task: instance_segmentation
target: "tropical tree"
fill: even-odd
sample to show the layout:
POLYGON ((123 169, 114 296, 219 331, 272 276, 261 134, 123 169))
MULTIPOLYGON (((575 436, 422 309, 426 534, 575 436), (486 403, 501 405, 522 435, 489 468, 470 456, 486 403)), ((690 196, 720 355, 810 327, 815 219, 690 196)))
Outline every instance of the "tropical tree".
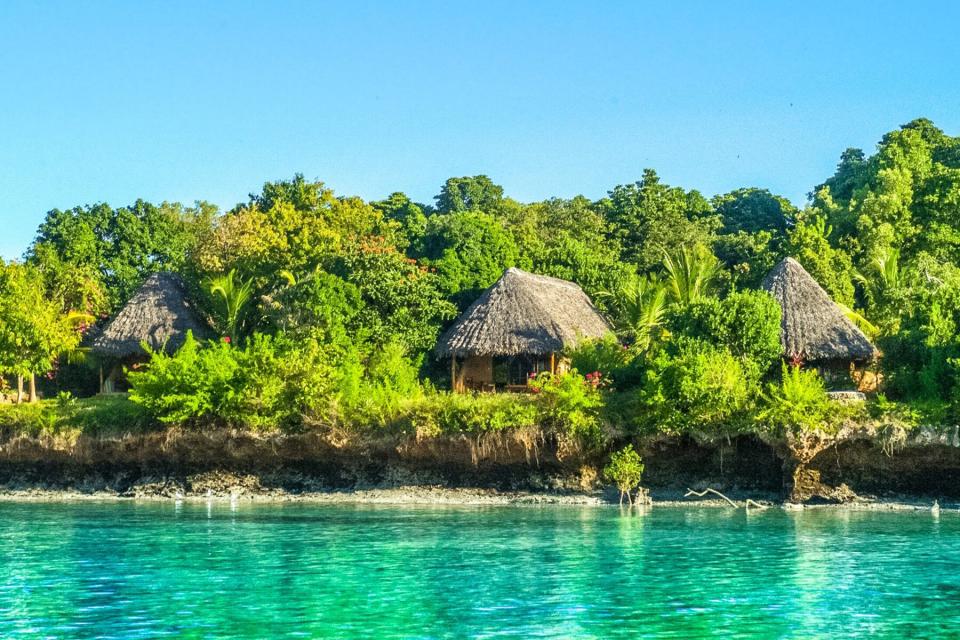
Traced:
POLYGON ((22 401, 24 379, 28 378, 30 382, 29 396, 31 401, 37 401, 35 374, 51 371, 56 365, 59 356, 76 348, 80 340, 77 323, 88 320, 88 316, 75 313, 65 313, 61 302, 48 298, 45 294, 42 274, 32 266, 15 263, 0 264, 0 371, 16 375, 18 380, 18 402, 22 401))
POLYGON ((875 311, 877 316, 883 318, 882 325, 878 330, 888 334, 898 331, 900 317, 908 308, 905 299, 905 285, 900 263, 900 249, 888 246, 877 251, 862 272, 854 272, 854 280, 861 285, 870 308, 875 311))
POLYGON ((663 265, 666 275, 667 290, 673 302, 681 307, 687 306, 709 295, 715 291, 722 268, 718 259, 702 243, 691 246, 682 246, 674 252, 664 254, 663 265))
POLYGON ((608 299, 617 312, 621 334, 632 340, 635 346, 642 351, 647 350, 663 326, 668 307, 666 286, 660 278, 654 275, 639 276, 635 275, 625 282, 621 289, 615 293, 602 292, 601 296, 608 299))
POLYGON ((437 212, 442 214, 467 211, 481 211, 492 214, 497 213, 504 200, 504 191, 502 186, 496 184, 486 175, 454 177, 448 179, 435 199, 437 212))
POLYGON ((108 308, 115 309, 125 303, 148 274, 163 270, 180 271, 200 238, 208 235, 217 209, 213 206, 202 202, 191 208, 177 203, 152 204, 141 199, 129 206, 117 208, 104 204, 49 211, 38 229, 37 237, 27 254, 27 262, 74 278, 81 274, 88 284, 93 281, 105 288, 108 308), (74 273, 67 273, 69 267, 74 273))
POLYGON ((646 169, 641 180, 633 184, 616 186, 598 205, 611 225, 611 235, 622 243, 624 259, 639 266, 644 271, 658 266, 664 252, 680 245, 709 244, 721 223, 707 200, 697 190, 689 191, 661 183, 655 171, 646 169))
POLYGON ((227 274, 209 279, 206 283, 208 292, 215 301, 216 315, 216 322, 221 333, 234 341, 238 340, 253 293, 253 278, 245 280, 238 278, 235 269, 231 269, 227 274))

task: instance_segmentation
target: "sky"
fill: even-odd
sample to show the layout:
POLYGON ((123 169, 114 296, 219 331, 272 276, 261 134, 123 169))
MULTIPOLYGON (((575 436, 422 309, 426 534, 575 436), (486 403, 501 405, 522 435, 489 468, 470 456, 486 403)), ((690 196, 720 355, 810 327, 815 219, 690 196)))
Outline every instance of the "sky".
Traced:
POLYGON ((764 187, 802 204, 811 188, 831 174, 844 148, 872 149, 883 134, 917 117, 928 117, 949 134, 960 135, 960 3, 806 2, 402 2, 28 1, 0 2, 0 257, 21 256, 47 210, 103 202, 122 207, 141 197, 154 202, 207 200, 228 209, 266 182, 300 173, 323 181, 339 194, 379 199, 397 190, 428 203, 449 176, 487 174, 521 202, 580 194, 599 199, 613 186, 638 180, 644 167, 655 168, 665 182, 699 190, 708 196, 747 186, 764 187))

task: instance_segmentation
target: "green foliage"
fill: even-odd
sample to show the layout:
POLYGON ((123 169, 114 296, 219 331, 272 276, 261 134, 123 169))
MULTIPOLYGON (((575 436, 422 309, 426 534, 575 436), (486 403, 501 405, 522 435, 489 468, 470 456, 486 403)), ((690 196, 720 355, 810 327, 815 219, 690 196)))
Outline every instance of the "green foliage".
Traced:
POLYGON ((421 362, 410 359, 402 344, 391 342, 373 351, 364 362, 358 362, 344 368, 338 401, 345 416, 350 423, 361 425, 383 425, 393 421, 400 408, 423 396, 424 390, 420 383, 418 372, 421 362))
POLYGON ((115 309, 122 305, 149 274, 163 270, 179 271, 184 267, 186 259, 201 237, 209 233, 216 208, 203 202, 192 208, 175 203, 152 204, 138 199, 133 205, 114 209, 105 204, 50 211, 38 229, 37 238, 28 253, 28 261, 65 275, 62 284, 76 278, 78 272, 85 278, 97 279, 105 286, 110 309, 115 309))
POLYGON ((663 281, 654 276, 633 276, 625 280, 618 292, 614 294, 603 292, 602 296, 610 300, 609 306, 615 310, 619 333, 629 340, 641 351, 645 351, 659 338, 666 319, 668 308, 667 298, 668 290, 663 281))
POLYGON ((715 298, 705 298, 674 314, 671 319, 671 331, 676 334, 704 340, 716 346, 726 348, 735 356, 758 367, 760 371, 766 371, 780 356, 782 349, 780 341, 781 321, 781 309, 776 300, 765 291, 747 291, 734 292, 723 300, 715 298))
MULTIPOLYGON (((637 183, 617 186, 596 203, 582 196, 523 204, 510 199, 486 176, 450 178, 437 196, 435 209, 395 192, 379 203, 341 195, 301 175, 268 184, 223 216, 203 202, 194 207, 138 201, 120 209, 101 204, 48 213, 28 254, 28 265, 4 265, 0 278, 0 372, 27 374, 54 371, 59 354, 76 350, 79 319, 118 308, 150 272, 177 270, 227 337, 250 336, 249 343, 194 345, 171 357, 155 354, 148 369, 133 373, 138 410, 178 423, 212 422, 255 428, 332 424, 375 429, 419 429, 478 434, 505 428, 534 428, 596 441, 607 421, 669 431, 739 429, 751 424, 761 377, 779 353, 777 307, 766 295, 751 291, 782 256, 793 255, 862 328, 875 332, 882 357, 883 390, 898 406, 931 407, 924 417, 960 415, 960 153, 960 141, 920 118, 884 136, 873 153, 848 148, 833 175, 815 188, 803 212, 765 189, 738 189, 707 201, 700 193, 664 184, 651 169, 637 183), (610 394, 575 374, 536 382, 533 397, 467 398, 438 394, 419 376, 444 325, 510 265, 578 282, 615 324, 628 350, 612 339, 584 343, 569 354, 577 371, 598 371, 610 394), (201 285, 220 277, 210 296, 201 285)), ((799 390, 810 381, 785 380, 763 401, 767 423, 793 429, 783 406, 804 405, 799 390)), ((40 411, 34 423, 60 429, 67 415, 40 411)), ((63 375, 45 391, 77 390, 63 375)), ((69 413, 85 403, 63 400, 56 410, 69 413)))
POLYGON ((722 269, 720 263, 708 248, 700 243, 690 247, 684 246, 664 253, 663 266, 666 272, 666 280, 667 290, 673 302, 680 307, 687 306, 715 292, 722 269))
POLYGON ((826 394, 823 380, 815 370, 789 366, 784 363, 780 384, 770 383, 761 408, 757 415, 757 420, 764 428, 779 434, 787 433, 800 434, 818 432, 830 434, 836 431, 838 424, 830 417, 835 413, 826 394))
POLYGON ((713 212, 708 201, 697 191, 685 191, 681 188, 663 185, 653 169, 645 169, 641 180, 633 184, 616 186, 601 204, 606 217, 612 225, 612 234, 624 245, 624 259, 639 266, 644 272, 659 265, 665 252, 671 251, 680 246, 709 245, 721 223, 719 219, 713 212))
POLYGON ((143 407, 160 422, 178 424, 212 423, 256 429, 270 429, 292 425, 303 415, 320 409, 333 395, 337 380, 327 358, 332 355, 310 344, 303 346, 256 334, 241 348, 225 342, 201 345, 190 334, 184 345, 173 356, 160 351, 151 352, 149 365, 144 371, 130 371, 128 375, 131 385, 130 399, 143 407))
POLYGON ((235 341, 241 337, 241 328, 244 324, 245 318, 253 293, 253 279, 242 280, 237 277, 236 269, 232 269, 226 274, 209 279, 206 283, 209 294, 216 300, 216 324, 221 334, 230 338, 235 341))
POLYGON ((498 211, 503 201, 503 188, 493 183, 490 178, 484 175, 448 179, 442 188, 440 194, 435 197, 437 211, 442 214, 470 211, 480 211, 492 214, 498 211))
POLYGON ((741 231, 717 236, 712 249, 730 274, 734 283, 739 288, 759 288, 765 276, 783 257, 783 246, 785 238, 782 234, 763 230, 751 233, 741 231))
POLYGON ((576 371, 571 371, 562 375, 553 375, 549 373, 541 373, 529 383, 532 393, 538 396, 538 407, 542 423, 550 426, 586 446, 598 446, 602 438, 599 410, 604 404, 599 388, 600 381, 591 376, 590 380, 576 371))
POLYGON ((402 243, 398 242, 398 248, 405 249, 424 234, 427 226, 427 217, 424 211, 427 205, 421 205, 413 202, 404 194, 396 191, 385 200, 371 203, 374 208, 383 214, 386 219, 399 224, 402 243))
POLYGON ((456 316, 456 307, 443 297, 440 278, 380 239, 371 239, 354 250, 344 253, 337 258, 331 272, 356 287, 362 302, 357 311, 355 322, 362 330, 364 335, 378 345, 393 341, 401 342, 410 352, 425 352, 434 346, 442 323, 456 316))
POLYGON ((831 244, 832 227, 827 225, 826 218, 813 210, 800 217, 787 236, 787 253, 796 258, 813 277, 831 296, 837 302, 852 307, 854 302, 854 289, 852 281, 854 271, 852 261, 849 254, 831 244))
POLYGON ((23 376, 47 372, 53 369, 59 356, 75 348, 81 339, 77 324, 85 317, 64 310, 63 303, 46 296, 43 276, 38 269, 29 264, 7 263, 0 262, 0 373, 10 373, 23 376))
POLYGON ((478 435, 511 431, 515 433, 538 429, 538 411, 535 397, 528 395, 485 394, 473 395, 450 393, 428 393, 415 399, 399 409, 394 416, 393 424, 402 430, 407 429, 419 437, 434 437, 442 435, 478 435))
POLYGON ((771 194, 767 189, 747 188, 716 196, 711 203, 722 221, 724 233, 731 234, 741 232, 751 234, 764 231, 782 234, 796 215, 797 210, 787 199, 771 194))
POLYGON ((751 407, 758 390, 759 375, 755 368, 736 357, 726 349, 700 340, 685 339, 678 341, 675 355, 662 353, 652 360, 646 374, 646 381, 640 392, 642 410, 638 418, 641 425, 648 429, 676 432, 690 428, 726 432, 742 430, 747 412, 751 407))
POLYGON ((337 276, 318 269, 298 279, 294 279, 268 296, 263 308, 273 329, 301 338, 310 338, 325 344, 343 345, 362 338, 363 328, 359 320, 364 304, 358 287, 337 276))
POLYGON ((456 296, 462 308, 474 299, 501 276, 507 267, 519 266, 520 256, 512 236, 498 220, 491 215, 476 211, 464 211, 443 215, 437 214, 429 218, 423 237, 414 245, 416 256, 436 271, 443 290, 448 296, 456 296))
POLYGON ((80 435, 99 437, 121 436, 126 434, 147 432, 159 427, 143 408, 122 396, 104 396, 67 400, 62 399, 19 405, 0 405, 0 429, 10 432, 35 436, 61 436, 72 439, 80 435))
POLYGON ((621 260, 621 248, 600 208, 581 195, 568 200, 556 198, 523 206, 508 216, 502 216, 514 237, 521 256, 519 264, 524 265, 528 263, 534 272, 576 282, 602 306, 608 301, 598 298, 599 291, 616 292, 622 283, 635 269, 621 260))
POLYGON ((572 368, 577 371, 599 372, 602 380, 609 382, 614 389, 625 389, 637 386, 642 379, 643 371, 642 367, 645 350, 635 345, 629 347, 622 345, 615 336, 609 335, 601 339, 585 340, 566 353, 572 368))
POLYGON ((641 456, 634 449, 632 445, 628 445, 622 449, 611 454, 609 463, 603 469, 605 479, 616 484, 622 498, 625 494, 632 501, 631 492, 641 484, 644 467, 641 456))

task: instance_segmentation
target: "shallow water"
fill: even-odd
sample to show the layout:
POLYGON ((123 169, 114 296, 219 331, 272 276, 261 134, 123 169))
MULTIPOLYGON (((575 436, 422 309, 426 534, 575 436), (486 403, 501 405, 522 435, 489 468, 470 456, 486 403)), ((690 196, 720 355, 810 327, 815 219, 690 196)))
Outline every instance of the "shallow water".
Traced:
POLYGON ((297 503, 254 505, 107 502, 103 503, 0 503, 0 638, 70 638, 493 637, 757 637, 824 638, 848 635, 922 638, 960 634, 960 514, 822 511, 789 512, 773 509, 748 515, 743 510, 656 508, 643 515, 630 515, 614 507, 449 507, 317 506, 297 503))

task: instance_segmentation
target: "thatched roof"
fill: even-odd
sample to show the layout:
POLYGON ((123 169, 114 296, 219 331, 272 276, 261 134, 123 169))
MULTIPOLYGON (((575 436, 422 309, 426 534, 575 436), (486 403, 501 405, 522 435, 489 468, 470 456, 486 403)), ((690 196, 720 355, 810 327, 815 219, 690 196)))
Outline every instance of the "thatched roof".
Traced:
POLYGON ((168 352, 176 349, 184 343, 188 329, 199 339, 209 335, 209 329, 196 313, 188 300, 182 283, 178 277, 169 273, 156 273, 149 276, 140 288, 92 342, 92 351, 102 355, 120 358, 143 354, 141 343, 145 342, 155 350, 165 346, 168 352))
POLYGON ((782 310, 781 339, 785 357, 799 357, 808 362, 837 361, 848 362, 870 360, 877 356, 877 351, 863 332, 851 322, 827 293, 797 261, 788 257, 775 266, 763 281, 762 287, 773 295, 779 302, 782 310))
POLYGON ((464 312, 439 340, 436 350, 437 357, 481 355, 501 356, 523 354, 544 354, 561 351, 565 347, 575 345, 579 339, 603 337, 612 329, 579 286, 570 282, 550 277, 528 273, 516 268, 508 268, 503 276, 464 312))

